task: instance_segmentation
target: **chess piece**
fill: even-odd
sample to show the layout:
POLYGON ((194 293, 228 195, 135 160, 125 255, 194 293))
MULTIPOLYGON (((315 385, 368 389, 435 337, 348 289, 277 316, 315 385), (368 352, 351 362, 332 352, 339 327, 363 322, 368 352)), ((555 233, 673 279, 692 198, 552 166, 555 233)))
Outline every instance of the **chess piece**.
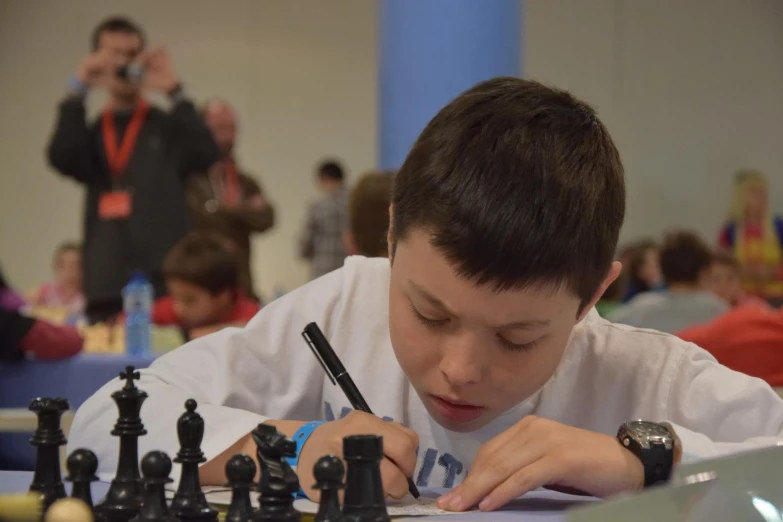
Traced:
POLYGON ((256 474, 257 468, 252 458, 245 454, 233 455, 226 464, 225 471, 228 481, 227 487, 231 487, 232 491, 231 501, 225 518, 225 522, 249 522, 252 515, 252 506, 250 496, 250 491, 256 474))
POLYGON ((61 414, 69 409, 69 404, 67 400, 62 398, 36 398, 29 404, 29 410, 35 412, 38 418, 37 427, 30 440, 30 444, 36 447, 36 460, 33 480, 29 488, 30 492, 36 492, 42 495, 44 512, 57 500, 67 497, 61 475, 59 448, 66 444, 67 440, 61 428, 61 414))
POLYGON ((90 450, 82 448, 71 453, 66 462, 66 466, 69 474, 65 480, 70 481, 72 485, 71 498, 76 498, 82 500, 92 511, 93 507, 93 502, 91 492, 91 483, 100 480, 96 475, 98 464, 97 456, 90 450))
POLYGON ((294 497, 299 489, 299 481, 291 466, 286 462, 286 457, 294 457, 296 453, 296 444, 279 432, 272 426, 265 424, 259 424, 252 434, 257 447, 257 456, 260 468, 259 497, 260 508, 253 513, 253 522, 301 522, 301 513, 293 507, 294 497))
POLYGON ((127 522, 139 513, 142 489, 138 453, 138 438, 147 433, 140 418, 141 407, 148 394, 136 387, 134 381, 140 378, 139 372, 135 371, 133 366, 127 366, 125 371, 118 376, 125 381, 124 388, 113 393, 112 397, 118 407, 119 417, 110 435, 119 437, 119 456, 116 474, 105 497, 95 508, 96 513, 107 522, 127 522))
POLYGON ((167 506, 165 494, 165 485, 174 481, 169 476, 172 469, 172 461, 166 453, 161 451, 151 451, 144 456, 141 462, 141 470, 143 474, 142 482, 144 489, 142 506, 138 514, 133 518, 131 522, 175 522, 176 518, 172 517, 167 506))
POLYGON ((208 504, 200 485, 198 468, 206 459, 200 447, 204 434, 204 419, 196 412, 197 402, 192 399, 188 399, 185 404, 186 412, 181 415, 177 423, 177 432, 180 444, 180 449, 174 461, 181 464, 181 475, 177 490, 171 504, 172 514, 183 522, 197 521, 212 522, 217 522, 219 512, 208 504))
POLYGON ((342 461, 336 455, 327 455, 320 458, 316 463, 313 470, 316 481, 313 487, 320 491, 319 509, 315 517, 315 522, 340 522, 342 519, 341 508, 339 501, 339 490, 344 488, 343 479, 345 472, 345 467, 342 461))
POLYGON ((380 463, 383 457, 383 438, 375 435, 355 435, 344 437, 343 442, 343 457, 347 465, 346 482, 346 490, 343 506, 342 517, 344 522, 389 522, 390 518, 386 509, 385 498, 380 470, 380 463))
POLYGON ((65 498, 56 500, 46 512, 44 518, 44 522, 94 522, 94 518, 92 510, 80 499, 70 498, 65 498))
POLYGON ((40 495, 36 493, 25 493, 23 494, 0 495, 0 519, 9 522, 40 522, 43 512, 42 507, 43 503, 40 495))

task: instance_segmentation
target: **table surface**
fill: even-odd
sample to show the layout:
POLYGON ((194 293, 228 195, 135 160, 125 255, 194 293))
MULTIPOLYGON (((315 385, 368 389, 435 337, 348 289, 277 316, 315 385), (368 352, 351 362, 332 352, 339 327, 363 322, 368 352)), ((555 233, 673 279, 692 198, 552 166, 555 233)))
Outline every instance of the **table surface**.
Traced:
MULTIPOLYGON (((518 499, 502 510, 490 513, 473 512, 443 516, 431 517, 416 517, 420 521, 491 522, 565 522, 566 518, 564 513, 566 509, 584 503, 578 497, 545 491, 536 491, 522 498, 518 499)), ((0 494, 23 493, 27 491, 32 478, 32 472, 6 471, 0 471, 0 494)), ((104 496, 108 489, 108 483, 98 482, 93 484, 93 497, 96 501, 104 496)), ((421 493, 425 493, 429 490, 424 488, 421 493)), ((66 483, 66 489, 69 490, 69 484, 66 483)), ((440 492, 443 490, 430 490, 440 492)))

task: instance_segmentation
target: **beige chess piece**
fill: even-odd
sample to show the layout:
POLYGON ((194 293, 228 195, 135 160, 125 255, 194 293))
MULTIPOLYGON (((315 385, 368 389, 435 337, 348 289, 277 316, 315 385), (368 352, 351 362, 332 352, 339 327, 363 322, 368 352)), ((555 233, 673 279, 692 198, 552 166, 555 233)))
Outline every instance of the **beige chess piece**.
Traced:
POLYGON ((44 522, 94 522, 94 518, 91 510, 83 501, 73 498, 65 498, 57 501, 48 509, 44 518, 44 522))

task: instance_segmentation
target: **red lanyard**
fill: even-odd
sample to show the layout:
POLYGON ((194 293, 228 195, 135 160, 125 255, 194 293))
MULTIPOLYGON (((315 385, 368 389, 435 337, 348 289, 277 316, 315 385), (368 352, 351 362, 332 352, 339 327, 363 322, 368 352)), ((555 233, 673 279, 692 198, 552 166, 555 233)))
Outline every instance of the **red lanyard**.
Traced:
POLYGON ((137 104, 131 119, 127 127, 120 144, 117 143, 117 136, 113 113, 109 110, 104 111, 102 115, 102 125, 103 139, 106 157, 113 178, 116 182, 125 172, 150 105, 142 98, 137 104))

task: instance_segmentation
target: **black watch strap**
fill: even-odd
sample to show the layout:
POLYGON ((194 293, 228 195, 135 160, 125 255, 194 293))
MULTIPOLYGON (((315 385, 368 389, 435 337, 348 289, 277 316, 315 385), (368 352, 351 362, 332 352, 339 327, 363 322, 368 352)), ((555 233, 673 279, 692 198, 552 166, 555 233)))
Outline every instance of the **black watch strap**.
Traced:
POLYGON ((671 475, 673 466, 673 451, 667 450, 663 442, 650 442, 650 449, 643 450, 642 463, 643 461, 645 479, 644 486, 648 487, 663 482, 668 481, 671 475))

